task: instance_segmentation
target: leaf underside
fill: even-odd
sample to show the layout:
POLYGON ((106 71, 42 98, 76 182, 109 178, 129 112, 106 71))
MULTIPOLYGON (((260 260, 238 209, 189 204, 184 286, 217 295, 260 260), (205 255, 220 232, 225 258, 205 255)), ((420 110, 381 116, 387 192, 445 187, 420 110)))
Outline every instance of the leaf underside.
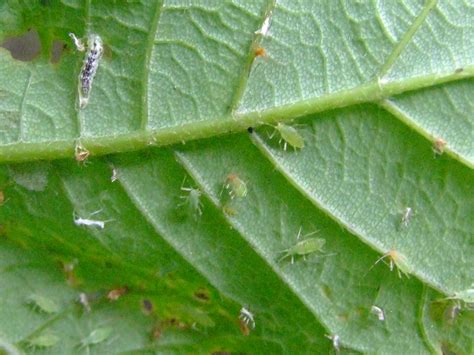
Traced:
POLYGON ((120 4, 87 0, 51 0, 24 2, 13 0, 0 5, 0 41, 34 30, 41 44, 41 53, 32 61, 22 62, 0 47, 0 199, 0 354, 27 351, 63 353, 176 352, 329 353, 334 345, 329 337, 338 335, 342 351, 380 353, 473 352, 474 315, 463 303, 445 298, 473 286, 474 263, 474 108, 471 98, 474 87, 474 4, 469 1, 327 2, 301 1, 137 1, 120 4), (67 36, 70 31, 81 37, 97 32, 105 43, 105 53, 94 80, 88 106, 77 111, 77 79, 84 58, 67 36), (282 251, 295 246, 300 228, 303 236, 317 231, 316 237, 325 239, 324 252, 282 259, 282 251), (304 140, 304 149, 286 148, 271 125, 282 120, 296 128, 304 140), (225 186, 231 173, 246 184, 246 196, 231 196, 225 186), (39 294, 59 307, 50 313, 27 301, 39 294), (112 333, 93 344, 84 344, 93 331, 111 327, 112 333), (255 329, 238 321, 242 306, 254 313, 255 329), (91 155, 87 162, 77 163, 73 157, 78 146, 91 155), (188 187, 202 191, 199 203, 190 204, 188 187), (34 342, 43 334, 58 341, 42 347, 34 342), (409 278, 390 270, 390 263, 409 271, 409 278), (55 42, 61 49, 59 61, 51 62, 55 42), (385 321, 370 311, 373 305, 383 310, 385 321), (113 291, 123 290, 117 300, 110 300, 113 291), (79 302, 81 293, 90 304, 79 302))

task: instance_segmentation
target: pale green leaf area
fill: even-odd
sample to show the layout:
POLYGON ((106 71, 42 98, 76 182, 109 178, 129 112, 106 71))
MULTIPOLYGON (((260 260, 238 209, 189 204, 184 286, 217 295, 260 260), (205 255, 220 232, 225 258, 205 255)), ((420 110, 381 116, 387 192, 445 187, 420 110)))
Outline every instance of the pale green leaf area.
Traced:
POLYGON ((42 50, 32 61, 21 61, 0 47, 0 284, 0 354, 39 353, 146 353, 337 353, 330 338, 338 336, 340 353, 447 353, 464 354, 473 353, 474 321, 473 306, 451 297, 474 285, 474 108, 472 102, 474 63, 474 2, 465 0, 391 1, 196 0, 188 1, 7 0, 0 3, 0 43, 35 30, 42 50), (84 58, 68 35, 69 31, 84 39, 88 33, 100 34, 105 47, 87 106, 78 111, 78 77, 84 58), (324 238, 323 250, 308 251, 281 259, 301 239, 324 238), (284 142, 272 125, 281 121, 292 128, 299 150, 284 142), (252 313, 255 329, 238 318, 242 306, 252 313), (92 156, 82 163, 74 160, 77 146, 92 156), (239 193, 234 192, 228 181, 239 181, 239 193), (191 201, 189 188, 198 190, 191 201))

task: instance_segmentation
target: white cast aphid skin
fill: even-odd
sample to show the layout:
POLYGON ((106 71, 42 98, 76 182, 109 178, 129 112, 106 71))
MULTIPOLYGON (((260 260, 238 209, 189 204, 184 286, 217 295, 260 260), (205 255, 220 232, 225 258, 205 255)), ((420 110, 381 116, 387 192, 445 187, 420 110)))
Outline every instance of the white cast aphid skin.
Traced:
MULTIPOLYGON (((107 221, 89 219, 85 218, 76 217, 75 213, 73 213, 73 215, 74 223, 78 226, 99 227, 97 228, 104 229, 106 223, 111 221, 113 220, 105 220, 107 221)), ((100 210, 94 212, 89 216, 92 216, 102 211, 100 210)))
POLYGON ((253 330, 255 327, 255 323, 254 316, 247 308, 243 307, 242 307, 240 311, 239 318, 240 319, 246 324, 244 325, 250 326, 253 330))
POLYGON ((104 229, 105 225, 105 221, 95 220, 79 218, 75 218, 74 221, 74 223, 78 226, 95 226, 101 229, 104 229))
POLYGON ((371 313, 377 316, 379 321, 383 321, 385 320, 385 316, 384 312, 380 307, 373 305, 371 308, 371 313))
POLYGON ((339 335, 335 334, 333 335, 325 335, 325 337, 331 340, 332 340, 333 346, 336 353, 339 353, 340 349, 340 339, 339 335))
POLYGON ((406 207, 403 213, 402 218, 402 224, 404 227, 408 227, 408 225, 413 215, 413 209, 410 207, 406 207))
POLYGON ((83 306, 86 311, 89 312, 91 311, 91 309, 87 295, 84 293, 80 293, 79 296, 79 301, 83 306))
POLYGON ((270 28, 271 24, 272 13, 270 11, 266 16, 261 28, 255 32, 256 35, 267 36, 270 28))
POLYGON ((78 89, 79 99, 79 108, 81 109, 85 108, 88 103, 93 81, 97 71, 104 50, 102 40, 100 36, 96 34, 89 34, 87 40, 87 46, 71 32, 70 36, 73 40, 76 47, 79 51, 83 51, 87 49, 84 61, 79 77, 78 89))

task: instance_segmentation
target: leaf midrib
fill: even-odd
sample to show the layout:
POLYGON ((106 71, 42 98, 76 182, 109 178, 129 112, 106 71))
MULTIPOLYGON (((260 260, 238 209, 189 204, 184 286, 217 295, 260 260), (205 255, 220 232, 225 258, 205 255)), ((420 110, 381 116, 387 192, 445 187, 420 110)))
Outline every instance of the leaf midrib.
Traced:
MULTIPOLYGON (((239 112, 212 119, 184 124, 179 127, 169 127, 156 130, 137 130, 125 134, 95 137, 81 137, 81 144, 89 151, 92 156, 97 156, 114 153, 140 150, 150 146, 164 146, 199 139, 243 131, 249 127, 256 127, 282 121, 289 121, 300 117, 358 104, 380 101, 389 97, 407 92, 474 77, 474 65, 465 67, 461 72, 434 73, 398 81, 388 82, 376 80, 350 89, 281 106, 261 111, 239 112)), ((55 141, 31 143, 23 142, 0 146, 0 163, 26 161, 45 159, 50 160, 73 157, 76 138, 55 141)))

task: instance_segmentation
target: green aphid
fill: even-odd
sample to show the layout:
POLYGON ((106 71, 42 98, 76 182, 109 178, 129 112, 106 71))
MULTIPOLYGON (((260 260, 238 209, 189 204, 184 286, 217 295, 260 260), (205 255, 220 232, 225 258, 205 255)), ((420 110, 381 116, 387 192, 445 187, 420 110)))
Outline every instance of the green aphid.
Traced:
POLYGON ((188 208, 189 212, 193 214, 194 218, 196 219, 202 215, 202 203, 200 200, 202 194, 201 190, 190 187, 181 187, 181 190, 187 194, 179 197, 185 201, 179 205, 184 205, 188 208))
POLYGON ((29 296, 27 301, 30 305, 31 303, 35 309, 38 309, 43 312, 49 314, 59 313, 60 309, 59 305, 56 302, 51 299, 37 294, 34 294, 29 296))
POLYGON ((236 174, 232 173, 227 176, 226 181, 224 186, 227 190, 231 199, 234 199, 235 197, 240 198, 244 198, 247 194, 247 186, 245 182, 241 179, 236 174))
MULTIPOLYGON (((279 143, 283 142, 283 147, 286 152, 287 146, 289 145, 296 149, 300 149, 304 148, 305 144, 304 140, 300 133, 293 127, 279 122, 275 127, 276 131, 278 131, 281 137, 279 143)), ((272 135, 270 138, 273 138, 273 133, 272 135)))
POLYGON ((86 337, 82 339, 80 343, 82 347, 85 347, 98 344, 104 341, 110 336, 112 332, 112 328, 108 327, 104 327, 102 328, 98 328, 94 330, 86 337))
POLYGON ((55 345, 59 342, 60 338, 54 334, 52 333, 45 333, 28 340, 28 345, 31 347, 47 348, 51 347, 55 345))
MULTIPOLYGON (((293 264, 295 257, 300 256, 304 258, 309 254, 318 253, 324 253, 323 248, 325 244, 325 239, 321 238, 307 238, 297 242, 297 243, 291 247, 282 251, 285 254, 280 258, 280 262, 289 257, 291 258, 291 264, 293 264)), ((297 240, 300 240, 302 228, 300 228, 297 236, 297 240)), ((313 232, 302 237, 305 238, 318 232, 313 232)))

